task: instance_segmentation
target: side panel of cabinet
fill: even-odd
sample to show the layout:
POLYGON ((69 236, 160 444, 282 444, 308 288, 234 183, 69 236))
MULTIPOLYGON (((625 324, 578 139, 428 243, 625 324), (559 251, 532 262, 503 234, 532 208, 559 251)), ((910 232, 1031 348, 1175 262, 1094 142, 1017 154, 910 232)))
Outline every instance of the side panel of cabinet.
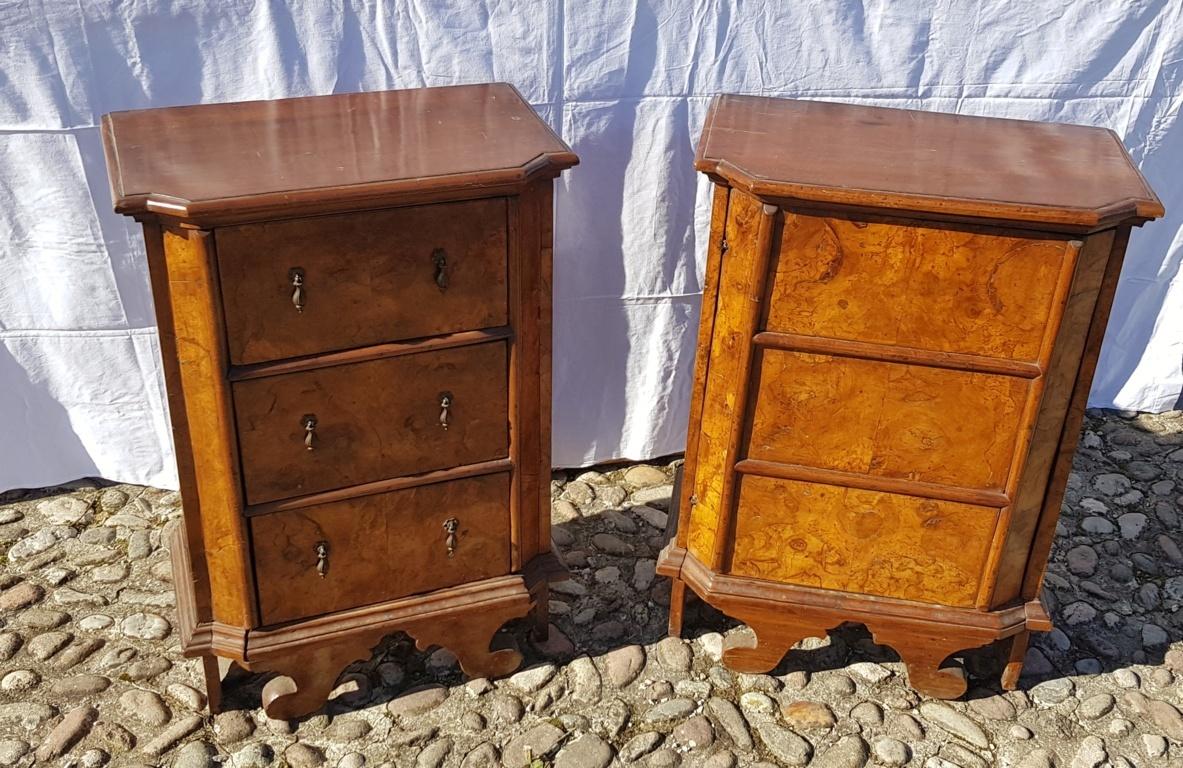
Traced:
MULTIPOLYGON (((182 477, 182 494, 199 618, 241 628, 255 627, 257 614, 254 603, 247 534, 243 520, 237 447, 227 375, 228 364, 213 243, 208 231, 164 229, 155 243, 146 227, 155 294, 162 331, 162 338, 171 333, 171 339, 162 343, 170 405, 177 441, 178 464, 182 477), (208 599, 208 616, 202 616, 202 602, 208 599)), ((185 574, 176 574, 178 580, 190 577, 185 574)))

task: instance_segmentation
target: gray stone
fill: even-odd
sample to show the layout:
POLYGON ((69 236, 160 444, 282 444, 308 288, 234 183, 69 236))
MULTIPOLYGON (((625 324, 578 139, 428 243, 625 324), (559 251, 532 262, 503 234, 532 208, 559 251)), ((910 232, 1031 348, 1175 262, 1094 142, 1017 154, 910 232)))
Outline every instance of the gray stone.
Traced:
POLYGON ((672 485, 667 484, 638 490, 631 495, 630 500, 637 505, 655 505, 665 507, 669 505, 672 494, 672 485))
POLYGON ((1104 495, 1111 497, 1118 496, 1125 493, 1131 489, 1132 485, 1130 480, 1123 475, 1115 473, 1104 473, 1096 475, 1093 479, 1092 484, 1095 489, 1104 495))
POLYGON ((1119 668, 1113 672, 1113 679, 1120 687, 1130 689, 1138 688, 1141 682, 1137 673, 1130 669, 1126 668, 1119 668))
POLYGON ((620 750, 620 758, 626 762, 633 762, 650 753, 660 745, 664 738, 661 733, 653 731, 644 731, 631 738, 620 750))
POLYGON ((564 731, 549 722, 543 722, 508 742, 502 751, 501 759, 503 768, 521 768, 533 759, 539 758, 548 753, 558 745, 565 735, 564 731))
POLYGON ((1076 601, 1066 606, 1062 611, 1062 615, 1066 624, 1070 626, 1078 626, 1090 622, 1096 618, 1097 612, 1095 608, 1089 604, 1083 601, 1076 601))
POLYGON ((1055 764, 1051 752, 1042 748, 1037 748, 1024 755, 1017 764, 1015 768, 1054 768, 1055 764))
POLYGON ((26 608, 41 600, 44 596, 44 590, 38 585, 28 582, 22 582, 0 594, 0 611, 14 611, 26 608))
POLYGON ((171 719, 171 713, 160 696, 153 691, 138 689, 131 689, 120 695, 119 704, 124 714, 148 726, 157 727, 161 726, 171 719))
POLYGON ((0 723, 14 722, 28 731, 34 731, 38 729, 47 721, 51 719, 57 714, 57 710, 51 706, 40 702, 19 701, 0 705, 0 723))
POLYGON ((498 723, 511 724, 519 722, 524 714, 524 707, 520 699, 514 696, 505 694, 494 697, 491 709, 492 716, 498 723))
POLYGON ((702 763, 702 768, 735 768, 737 761, 736 756, 728 750, 723 750, 713 754, 702 763))
POLYGON ((593 536, 591 540, 593 546, 598 550, 607 554, 619 556, 625 556, 633 554, 633 546, 613 534, 601 533, 593 536))
POLYGON ((409 690, 398 697, 388 702, 387 707, 388 712, 395 717, 419 715, 429 711, 443 703, 447 698, 447 690, 440 685, 428 685, 409 690))
POLYGON ((284 760, 293 768, 317 768, 325 763, 325 755, 319 748, 302 742, 297 742, 288 746, 283 753, 284 760))
POLYGON ((874 742, 872 749, 876 760, 889 768, 898 768, 907 764, 911 758, 911 750, 906 744, 894 738, 888 737, 881 737, 874 742))
POLYGON ((1109 759, 1101 738, 1094 736, 1086 736, 1081 742, 1079 747, 1071 762, 1071 768, 1098 768, 1109 759))
POLYGON ((664 472, 658 468, 646 465, 634 465, 625 472, 623 480, 630 485, 637 488, 663 485, 668 482, 668 478, 664 472))
POLYGON ((809 742, 794 732, 771 721, 756 722, 755 728, 761 740, 770 753, 780 761, 791 766, 803 766, 809 763, 813 753, 813 747, 809 742))
POLYGON ((1167 632, 1161 627, 1155 624, 1147 623, 1142 626, 1141 633, 1142 645, 1146 648, 1154 648, 1166 645, 1170 642, 1170 638, 1167 632))
POLYGON ((417 755, 415 764, 416 768, 438 768, 442 765, 452 749, 452 739, 445 737, 428 745, 417 755))
POLYGON ((1147 523, 1147 515, 1140 513, 1128 513, 1121 515, 1118 519, 1118 524, 1122 538, 1129 540, 1136 539, 1141 535, 1147 523))
POLYGON ((883 724, 884 719, 883 710, 874 702, 867 701, 857 705, 851 710, 850 715, 854 720, 865 726, 871 727, 883 724))
POLYGON ((879 664, 871 662, 858 662, 853 664, 849 665, 848 670, 855 676, 869 683, 875 684, 883 681, 891 677, 892 672, 879 664))
POLYGON ((970 698, 969 707, 976 715, 988 720, 1004 721, 1014 719, 1016 715, 1016 708, 1004 695, 984 695, 978 698, 970 698))
POLYGON ((705 706, 705 710, 718 726, 730 739, 733 744, 740 750, 750 750, 754 744, 747 721, 736 706, 728 700, 716 697, 708 700, 705 706))
MULTIPOLYGON (((229 710, 214 716, 213 729, 219 743, 224 744, 233 744, 244 740, 254 733, 256 726, 252 717, 244 710, 229 710)), ((352 739, 342 738, 341 741, 351 741, 352 739)), ((334 721, 333 726, 338 726, 338 721, 334 721)))
POLYGON ((1183 714, 1174 706, 1168 702, 1150 698, 1137 691, 1127 691, 1122 698, 1123 708, 1151 722, 1162 734, 1175 741, 1183 742, 1183 714))
POLYGON ((496 747, 490 742, 483 742, 475 747, 467 753, 461 763, 461 768, 496 768, 499 764, 499 753, 496 747))
POLYGON ((602 689, 602 683, 600 674, 593 661, 588 656, 583 655, 570 662, 568 669, 572 699, 578 703, 588 705, 597 703, 601 697, 602 689))
POLYGON ((49 688, 54 695, 69 698, 79 698, 103 692, 110 686, 110 680, 104 676, 93 674, 84 674, 55 680, 49 688))
POLYGON ((178 750, 172 768, 210 768, 216 764, 213 758, 214 754, 209 745, 202 741, 192 741, 181 746, 178 750))
POLYGON ((83 499, 72 496, 60 496, 39 502, 36 509, 50 525, 59 526, 69 526, 86 525, 94 518, 92 504, 83 499))
POLYGON ((641 559, 636 562, 634 567, 632 583, 633 587, 639 592, 643 592, 649 589, 655 581, 656 575, 656 561, 651 559, 641 559))
POLYGON ((20 648, 22 644, 22 638, 17 634, 10 632, 0 633, 0 661, 6 661, 11 658, 20 648))
POLYGON ((165 729, 161 731, 152 739, 141 747, 141 752, 150 757, 158 757, 171 749, 187 737, 201 728, 203 721, 201 716, 194 714, 177 719, 165 729))
POLYGON ((1168 748, 1168 742, 1164 737, 1153 734, 1146 734, 1142 736, 1143 749, 1149 758, 1158 758, 1166 755, 1168 748))
POLYGON ((669 722, 682 719, 693 713, 696 708, 695 702, 689 699, 675 698, 656 704, 647 711, 643 717, 644 722, 656 723, 669 722))
POLYGON ((1098 555, 1092 547, 1085 545, 1080 545, 1069 550, 1066 556, 1066 562, 1070 572, 1079 576, 1091 576, 1096 570, 1098 562, 1098 555))
MULTIPOLYGON (((8 555, 11 560, 22 560, 31 558, 48 550, 58 543, 58 539, 50 528, 42 528, 20 540, 9 549, 8 555)), ((4 608, 4 598, 0 595, 0 608, 4 608)))
POLYGON ((633 513, 645 521, 650 526, 660 531, 665 531, 668 525, 668 514, 661 510, 645 505, 641 505, 633 508, 633 513))
POLYGON ((167 694, 183 706, 191 710, 200 710, 204 708, 206 703, 206 699, 205 694, 188 685, 180 683, 174 683, 167 686, 167 694))
POLYGON ((167 620, 156 614, 140 612, 130 615, 121 622, 120 627, 121 632, 126 636, 144 640, 161 640, 168 636, 171 630, 171 626, 167 620))
POLYGON ((235 752, 231 757, 230 765, 234 768, 265 768, 274 762, 274 752, 269 744, 258 742, 252 742, 235 752))
POLYGON ((17 693, 26 692, 35 688, 39 685, 41 680, 40 676, 36 671, 27 669, 19 669, 6 673, 0 681, 0 689, 12 693, 17 693))
POLYGON ((677 672, 684 672, 690 669, 692 662, 692 652, 688 644, 680 638, 674 637, 666 637, 658 642, 656 649, 658 660, 664 667, 677 672))
POLYGON ((617 688, 622 688, 630 684, 638 677, 645 665, 645 651, 640 645, 630 645, 614 649, 605 655, 605 667, 609 681, 617 688))
POLYGON ((867 743, 858 735, 848 735, 841 738, 837 743, 818 755, 812 764, 816 768, 864 768, 870 756, 867 743))
POLYGON ((1033 687, 1030 692, 1031 698, 1038 704, 1046 707, 1053 706, 1062 702, 1073 695, 1075 687, 1073 681, 1069 678, 1060 678, 1043 682, 1033 687))
POLYGON ((29 744, 21 739, 11 738, 0 739, 0 765, 5 766, 11 766, 16 764, 29 750, 29 744))
POLYGON ((990 748, 990 741, 984 730, 975 722, 967 716, 942 703, 931 701, 920 704, 919 711, 922 717, 949 733, 975 746, 985 749, 990 748))
POLYGON ((645 768, 673 768, 679 765, 681 761, 680 753, 672 749, 667 748, 653 752, 645 762, 645 768))
POLYGON ((1080 718, 1087 720, 1093 720, 1098 719, 1108 714, 1112 711, 1115 705, 1115 700, 1113 696, 1106 693, 1094 695, 1083 700, 1077 709, 1077 713, 1080 718))
POLYGON ((546 663, 522 670, 510 676, 508 680, 509 685, 518 690, 525 693, 534 693, 540 690, 555 677, 557 669, 553 663, 546 663))
POLYGON ((70 711, 49 733, 36 750, 36 758, 42 762, 48 762, 65 754, 89 733, 98 715, 97 709, 90 706, 83 706, 70 711))
POLYGON ((364 755, 358 752, 351 752, 342 756, 338 762, 336 768, 363 768, 366 764, 366 760, 364 755))
POLYGON ((672 734, 676 743, 686 748, 704 750, 712 745, 715 739, 714 729, 708 718, 702 715, 695 715, 690 717, 684 722, 675 727, 672 734))
POLYGON ((1084 518, 1080 525, 1081 529, 1088 533, 1096 535, 1105 536, 1113 533, 1115 529, 1114 524, 1104 517, 1094 516, 1084 518))
POLYGON ((560 750, 554 762, 554 768, 607 768, 613 759, 613 752, 610 746, 597 735, 591 733, 587 733, 570 742, 560 750))
POLYGON ((772 698, 763 692, 755 691, 749 691, 741 695, 739 700, 741 711, 750 716, 761 716, 770 715, 775 711, 776 707, 775 703, 772 698))

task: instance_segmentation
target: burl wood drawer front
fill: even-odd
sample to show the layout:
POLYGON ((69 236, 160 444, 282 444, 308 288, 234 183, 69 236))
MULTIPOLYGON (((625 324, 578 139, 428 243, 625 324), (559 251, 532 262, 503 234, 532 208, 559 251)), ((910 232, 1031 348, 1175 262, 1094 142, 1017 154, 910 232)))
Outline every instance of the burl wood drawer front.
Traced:
POLYGON ((510 573, 509 475, 503 473, 423 486, 252 518, 250 523, 261 620, 266 625, 338 611, 510 573), (449 557, 449 531, 454 525, 452 551, 449 557))
POLYGON ((507 457, 508 451, 507 344, 499 342, 428 352, 237 382, 232 386, 247 503, 252 504, 412 474, 507 457))
POLYGON ((378 343, 505 325, 507 321, 507 209, 505 198, 488 199, 220 228, 215 234, 231 363, 245 364, 364 346, 378 343))
POLYGON ((763 349, 757 366, 756 399, 747 458, 863 474, 981 489, 1002 490, 1006 484, 1018 438, 1030 381, 1022 378, 770 349, 763 349))
POLYGON ((996 509, 871 491, 746 475, 741 480, 731 573, 783 583, 960 606, 974 606, 998 514, 996 509))
POLYGON ((862 222, 785 213, 767 321, 768 330, 1026 361, 1038 359, 1065 254, 1069 252, 1067 241, 1001 236, 949 229, 862 222))

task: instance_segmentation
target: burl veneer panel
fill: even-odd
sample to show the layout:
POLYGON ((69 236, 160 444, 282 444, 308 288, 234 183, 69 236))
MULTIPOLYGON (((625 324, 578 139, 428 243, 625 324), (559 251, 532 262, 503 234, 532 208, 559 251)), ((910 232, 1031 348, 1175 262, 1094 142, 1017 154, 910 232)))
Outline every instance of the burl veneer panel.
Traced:
POLYGON ((968 607, 974 605, 998 515, 996 509, 879 492, 747 475, 740 480, 739 504, 745 513, 738 518, 730 574, 791 584, 968 607))
POLYGON ((765 349, 757 373, 758 382, 748 458, 969 488, 1001 490, 1006 485, 1031 381, 1021 378, 770 349, 765 349))
POLYGON ((1038 360, 1063 258, 1068 247, 1067 240, 1018 237, 928 226, 860 221, 842 218, 786 214, 767 320, 768 330, 1026 361, 1038 360))

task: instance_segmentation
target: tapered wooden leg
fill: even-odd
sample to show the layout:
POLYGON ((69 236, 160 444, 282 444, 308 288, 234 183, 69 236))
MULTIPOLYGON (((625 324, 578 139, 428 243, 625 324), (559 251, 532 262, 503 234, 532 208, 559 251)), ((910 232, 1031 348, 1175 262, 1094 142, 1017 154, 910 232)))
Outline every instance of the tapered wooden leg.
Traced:
POLYGON ((201 660, 209 710, 212 715, 221 712, 222 698, 222 682, 221 671, 218 657, 211 655, 202 655, 201 660))
POLYGON ((265 685, 262 692, 262 703, 268 717, 278 720, 291 720, 307 715, 320 709, 325 703, 343 669, 354 661, 369 656, 370 647, 349 644, 342 646, 325 645, 307 652, 292 655, 280 661, 271 661, 265 665, 266 669, 279 673, 265 685))
POLYGON ((548 582, 543 581, 533 586, 531 593, 533 604, 530 615, 531 625, 531 637, 535 643, 541 644, 546 642, 549 636, 549 586, 548 582))
POLYGON ((746 638, 730 637, 725 646, 722 660, 727 667, 734 671, 754 674, 767 672, 777 666, 792 647, 807 637, 826 637, 830 627, 802 622, 755 623, 747 621, 755 636, 754 641, 746 638))
POLYGON ((1022 631, 1010 638, 1006 638, 999 643, 1002 654, 1003 668, 1001 678, 1001 684, 1004 690, 1017 690, 1028 646, 1030 634, 1028 631, 1022 631))
POLYGON ((957 665, 943 666, 948 658, 959 651, 975 648, 991 641, 988 637, 977 641, 972 637, 960 636, 925 631, 912 627, 869 627, 876 643, 889 646, 897 652, 906 666, 909 684, 918 691, 935 698, 954 699, 961 697, 967 691, 967 682, 964 670, 957 665))
POLYGON ((672 637, 681 637, 683 625, 683 615, 685 607, 685 583, 678 578, 672 578, 669 601, 668 635, 672 637))

